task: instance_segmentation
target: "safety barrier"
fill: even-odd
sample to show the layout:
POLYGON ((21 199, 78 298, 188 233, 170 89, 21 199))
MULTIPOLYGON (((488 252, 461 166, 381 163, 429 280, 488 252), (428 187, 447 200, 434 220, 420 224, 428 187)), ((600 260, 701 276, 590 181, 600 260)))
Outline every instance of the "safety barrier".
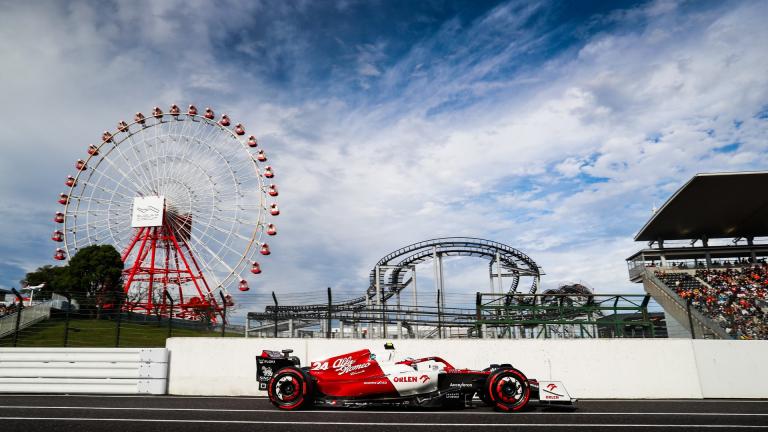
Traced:
MULTIPOLYGON (((492 363, 510 362, 532 378, 562 380, 572 396, 579 398, 653 399, 666 398, 768 398, 768 370, 763 364, 768 355, 768 341, 698 340, 675 339, 517 340, 394 340, 398 355, 416 357, 439 355, 459 367, 483 368, 492 363)), ((381 352, 385 340, 301 339, 170 338, 166 345, 171 354, 168 393, 180 395, 263 395, 257 388, 254 357, 264 349, 280 350, 291 348, 303 363, 362 348, 381 352)))
POLYGON ((39 393, 90 393, 113 394, 165 394, 167 389, 168 363, 168 351, 163 348, 134 348, 0 348, 0 392, 39 393))

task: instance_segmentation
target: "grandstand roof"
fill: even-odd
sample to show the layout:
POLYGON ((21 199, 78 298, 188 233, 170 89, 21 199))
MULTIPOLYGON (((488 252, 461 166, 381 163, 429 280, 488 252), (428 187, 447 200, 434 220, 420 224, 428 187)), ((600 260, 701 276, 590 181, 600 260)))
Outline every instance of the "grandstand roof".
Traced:
POLYGON ((670 197, 645 225, 635 237, 635 241, 674 240, 702 238, 756 237, 768 235, 768 195, 764 194, 768 187, 768 171, 761 172, 715 173, 697 174, 670 197))

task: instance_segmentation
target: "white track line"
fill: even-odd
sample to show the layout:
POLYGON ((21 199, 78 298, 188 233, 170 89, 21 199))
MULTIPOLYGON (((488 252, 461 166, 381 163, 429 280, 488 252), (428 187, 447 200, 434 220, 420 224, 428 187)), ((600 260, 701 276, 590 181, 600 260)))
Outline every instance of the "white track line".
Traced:
POLYGON ((655 402, 660 403, 664 402, 683 403, 700 403, 704 402, 709 403, 768 403, 768 399, 722 399, 588 399, 576 398, 581 402, 589 403, 590 402, 628 403, 643 402, 655 402))
POLYGON ((193 420, 171 419, 149 419, 139 418, 135 419, 117 418, 86 418, 28 417, 0 417, 0 420, 63 421, 127 422, 171 423, 216 424, 255 424, 278 425, 301 425, 312 426, 323 425, 346 426, 404 426, 411 427, 415 426, 436 427, 533 427, 582 427, 594 428, 598 427, 609 428, 714 428, 718 429, 725 428, 731 429, 740 428, 765 428, 765 426, 755 425, 715 425, 707 424, 697 425, 665 424, 613 424, 541 423, 410 423, 376 422, 367 423, 361 422, 314 422, 239 420, 193 420))
MULTIPOLYGON (((307 410, 289 411, 274 409, 227 409, 205 408, 143 407, 120 407, 42 406, 0 405, 0 409, 32 409, 39 410, 50 409, 65 410, 146 411, 216 412, 271 413, 311 413, 334 414, 407 414, 430 415, 497 415, 508 416, 511 414, 507 413, 489 411, 485 412, 459 411, 391 411, 330 409, 326 410, 307 410)), ((712 416, 721 416, 768 417, 768 413, 725 413, 703 412, 692 413, 684 412, 545 412, 537 411, 535 412, 523 412, 512 414, 516 416, 529 415, 561 415, 592 416, 625 415, 639 416, 648 415, 712 416)))

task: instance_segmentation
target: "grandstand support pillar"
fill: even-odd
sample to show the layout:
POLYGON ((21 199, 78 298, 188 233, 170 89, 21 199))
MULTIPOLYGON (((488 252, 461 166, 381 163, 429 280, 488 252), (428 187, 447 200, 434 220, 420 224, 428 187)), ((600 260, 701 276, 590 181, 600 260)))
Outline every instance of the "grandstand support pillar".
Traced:
POLYGON ((397 323, 397 336, 398 340, 399 340, 403 339, 402 328, 403 328, 402 323, 402 321, 398 320, 397 323))
POLYGON ((345 329, 344 322, 343 320, 339 320, 339 338, 344 338, 344 331, 345 329))
POLYGON ((249 337, 250 325, 250 319, 247 317, 246 316, 244 337, 247 338, 249 337))
POLYGON ((665 254, 661 253, 660 256, 660 261, 661 267, 665 267, 667 266, 666 262, 666 258, 665 254))
POLYGON ((712 264, 711 256, 709 252, 707 250, 705 253, 706 265, 708 269, 712 264))

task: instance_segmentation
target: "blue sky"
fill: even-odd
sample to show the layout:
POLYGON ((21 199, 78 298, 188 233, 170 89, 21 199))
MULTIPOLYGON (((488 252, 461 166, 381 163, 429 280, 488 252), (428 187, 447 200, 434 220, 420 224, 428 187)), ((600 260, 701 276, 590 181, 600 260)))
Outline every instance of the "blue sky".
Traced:
MULTIPOLYGON (((256 130, 280 173, 281 203, 280 235, 259 279, 251 280, 253 290, 239 298, 244 310, 262 303, 273 289, 287 299, 322 300, 326 285, 351 296, 363 292, 372 263, 398 247, 432 237, 459 235, 489 238, 523 250, 545 268, 544 288, 579 280, 602 292, 640 291, 627 281, 624 258, 640 247, 631 240, 656 207, 696 172, 762 170, 767 162, 768 42, 767 2, 475 2, 322 1, 318 2, 51 2, 7 2, 0 17, 0 119, 0 169, 4 180, 0 190, 0 287, 15 286, 24 272, 52 262, 51 217, 62 181, 87 144, 130 114, 173 103, 209 105, 256 130)), ((485 289, 487 268, 480 263, 449 262, 449 291, 459 295, 485 289)))

